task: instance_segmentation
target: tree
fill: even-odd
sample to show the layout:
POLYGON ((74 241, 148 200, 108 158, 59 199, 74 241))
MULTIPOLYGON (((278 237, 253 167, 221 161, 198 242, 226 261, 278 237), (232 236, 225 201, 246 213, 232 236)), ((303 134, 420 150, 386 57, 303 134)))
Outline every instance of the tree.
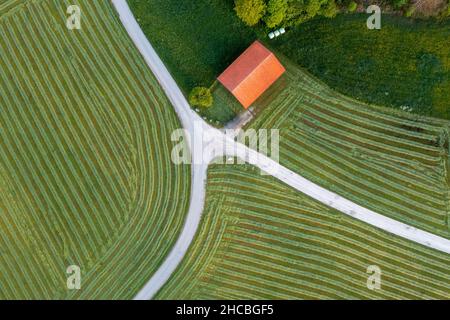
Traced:
POLYGON ((351 1, 348 6, 348 12, 352 13, 355 12, 358 6, 358 5, 355 1, 351 1))
POLYGON ((450 17, 450 0, 448 0, 447 8, 443 10, 443 11, 441 15, 443 17, 450 17))
POLYGON ((287 0, 288 4, 286 15, 285 24, 289 26, 294 25, 298 25, 304 22, 313 18, 318 14, 323 15, 327 17, 333 17, 337 14, 338 10, 337 6, 334 0, 287 0))
POLYGON ((274 28, 281 24, 284 20, 285 19, 288 6, 287 0, 269 0, 268 4, 267 5, 267 13, 264 19, 264 20, 266 24, 269 28, 274 28))
POLYGON ((329 0, 321 7, 320 14, 328 18, 332 18, 336 16, 339 11, 337 6, 335 2, 335 0, 329 0))
POLYGON ((406 11, 405 14, 406 17, 413 17, 411 16, 415 13, 416 9, 416 6, 413 4, 411 4, 406 11))
POLYGON ((299 25, 300 24, 307 20, 306 12, 305 8, 305 4, 303 0, 288 0, 288 8, 286 13, 286 17, 285 21, 286 25, 291 26, 299 25))
POLYGON ((393 4, 396 9, 400 9, 401 8, 409 2, 408 0, 393 0, 393 4))
POLYGON ((235 0, 235 10, 239 18, 243 21, 249 26, 253 26, 257 24, 261 19, 264 15, 266 11, 266 3, 262 0, 235 0))
POLYGON ((196 107, 201 107, 206 108, 211 107, 214 101, 211 91, 209 88, 201 87, 194 87, 188 97, 190 105, 196 107))
POLYGON ((310 19, 314 17, 318 14, 321 9, 322 3, 324 1, 320 0, 308 0, 306 6, 306 10, 308 18, 310 19))

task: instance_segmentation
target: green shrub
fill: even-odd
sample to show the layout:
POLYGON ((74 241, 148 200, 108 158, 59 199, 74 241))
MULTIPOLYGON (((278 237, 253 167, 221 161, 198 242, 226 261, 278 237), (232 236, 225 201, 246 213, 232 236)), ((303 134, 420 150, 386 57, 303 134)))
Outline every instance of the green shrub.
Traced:
POLYGON ((210 89, 205 87, 194 87, 189 95, 189 103, 194 107, 198 107, 207 108, 211 107, 214 101, 212 94, 210 89))
POLYGON ((438 17, 442 19, 446 19, 446 18, 450 17, 450 0, 448 0, 447 3, 447 4, 442 10, 439 14, 438 17))
POLYGON ((308 18, 312 18, 316 16, 320 11, 321 10, 322 2, 321 0, 310 0, 306 1, 306 9, 305 7, 306 14, 308 18))
POLYGON ((235 10, 239 18, 243 21, 249 26, 253 26, 257 24, 261 19, 264 15, 266 11, 266 3, 262 0, 235 0, 235 10))
POLYGON ((444 16, 446 17, 450 17, 450 0, 448 2, 447 8, 444 10, 444 16))
POLYGON ((355 12, 358 6, 358 4, 356 2, 352 1, 348 6, 348 12, 352 13, 355 12))
POLYGON ((328 0, 321 8, 319 13, 324 16, 328 18, 332 18, 336 16, 339 11, 337 6, 335 2, 335 0, 328 0))
POLYGON ((410 0, 393 0, 392 3, 394 7, 394 8, 399 9, 406 5, 409 1, 410 0))
POLYGON ((265 17, 264 16, 264 20, 266 24, 269 28, 274 28, 281 24, 285 18, 288 6, 287 0, 269 0, 267 7, 267 13, 265 17))
POLYGON ((287 7, 286 16, 284 21, 284 25, 289 26, 295 26, 303 23, 319 15, 327 17, 332 17, 336 16, 339 11, 335 0, 287 0, 287 7))
POLYGON ((414 13, 416 9, 416 6, 414 5, 410 5, 408 9, 406 10, 405 15, 407 17, 411 17, 414 13))

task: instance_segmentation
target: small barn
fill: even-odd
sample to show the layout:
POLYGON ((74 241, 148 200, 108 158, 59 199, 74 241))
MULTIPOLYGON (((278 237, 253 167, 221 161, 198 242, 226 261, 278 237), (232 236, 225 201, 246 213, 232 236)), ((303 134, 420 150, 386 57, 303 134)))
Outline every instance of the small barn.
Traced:
POLYGON ((262 45, 259 41, 255 41, 252 45, 241 54, 218 78, 219 82, 232 93, 245 109, 249 108, 253 102, 257 100, 286 70, 272 52, 262 45))

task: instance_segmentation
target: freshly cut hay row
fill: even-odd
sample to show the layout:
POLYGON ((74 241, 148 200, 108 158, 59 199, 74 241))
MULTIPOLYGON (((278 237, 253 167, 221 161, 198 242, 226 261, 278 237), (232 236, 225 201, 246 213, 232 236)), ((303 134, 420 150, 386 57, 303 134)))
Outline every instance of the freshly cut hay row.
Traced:
MULTIPOLYGON (((311 159, 311 166, 316 166, 318 171, 325 164, 331 173, 333 171, 333 178, 328 177, 322 169, 318 174, 326 179, 336 179, 336 183, 340 179, 341 183, 347 184, 349 188, 352 188, 351 183, 358 185, 367 192, 371 190, 382 192, 386 197, 386 202, 393 199, 394 203, 407 205, 416 206, 425 211, 433 211, 439 215, 439 211, 432 210, 437 205, 437 210, 446 204, 444 201, 433 204, 436 196, 427 196, 427 192, 423 195, 416 190, 409 190, 404 191, 395 187, 393 184, 387 184, 383 190, 375 190, 378 183, 386 183, 391 180, 380 171, 381 178, 376 180, 369 170, 370 168, 361 162, 362 171, 358 174, 366 180, 363 184, 358 180, 350 179, 352 182, 348 182, 348 177, 344 169, 355 170, 356 165, 354 165, 343 156, 343 160, 337 164, 330 155, 324 153, 313 146, 313 145, 304 143, 304 141, 315 141, 317 140, 310 140, 305 136, 299 137, 289 137, 291 141, 299 146, 304 146, 303 157, 311 159), (427 201, 426 203, 416 202, 411 203, 408 197, 410 193, 413 196, 420 196, 427 201), (314 165, 314 160, 318 156, 314 153, 324 154, 323 163, 320 166, 314 165), (300 138, 304 138, 303 142, 300 138)), ((292 154, 286 154, 287 159, 292 159, 292 163, 296 161, 295 149, 292 154)), ((375 198, 381 196, 381 194, 374 194, 375 198)), ((333 148, 330 146, 325 146, 328 150, 333 148)), ((380 201, 383 201, 383 196, 380 201)), ((316 142, 320 143, 321 141, 316 142)))
POLYGON ((392 235, 333 210, 268 176, 261 176, 256 168, 249 166, 212 165, 208 171, 207 204, 198 233, 184 260, 168 282, 156 296, 160 299, 375 299, 411 299, 424 298, 437 299, 450 297, 450 256, 392 235), (381 290, 368 290, 367 285, 367 267, 375 265, 382 269, 381 290))
POLYGON ((379 213, 444 237, 450 238, 449 153, 449 141, 450 123, 447 121, 422 117, 378 107, 368 106, 336 93, 286 59, 280 57, 288 70, 284 80, 288 84, 268 106, 262 111, 250 126, 255 129, 280 129, 280 160, 281 164, 330 190, 379 213))
MULTIPOLYGON (((175 166, 170 157, 172 146, 170 135, 180 125, 171 105, 121 25, 109 1, 38 0, 25 2, 0 18, 0 89, 0 137, 2 142, 0 156, 0 246, 2 250, 0 257, 0 298, 57 299, 84 298, 132 298, 157 269, 176 240, 183 223, 189 200, 190 170, 188 166, 175 166), (82 10, 82 29, 70 31, 66 28, 67 6, 77 4, 82 10), (68 290, 66 268, 71 265, 80 266, 82 274, 81 290, 68 290)), ((0 8, 7 7, 3 0, 0 8)))
POLYGON ((30 0, 0 0, 0 16, 3 16, 7 14, 13 10, 14 9, 18 9, 20 5, 26 4, 25 3, 30 0))

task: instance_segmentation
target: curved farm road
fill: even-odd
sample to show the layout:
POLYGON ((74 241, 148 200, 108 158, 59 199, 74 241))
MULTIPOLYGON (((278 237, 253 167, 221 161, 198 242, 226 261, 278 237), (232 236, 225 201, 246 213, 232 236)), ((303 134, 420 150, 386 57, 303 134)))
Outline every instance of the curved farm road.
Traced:
POLYGON ((315 184, 267 157, 254 151, 226 136, 220 131, 207 125, 190 107, 181 91, 140 28, 125 0, 111 0, 126 30, 157 79, 174 107, 184 128, 189 134, 193 160, 190 205, 184 227, 178 240, 161 266, 134 299, 151 299, 165 283, 182 260, 195 236, 200 220, 203 209, 205 197, 205 189, 208 165, 214 158, 225 155, 238 157, 254 165, 299 191, 341 212, 385 231, 434 249, 450 254, 450 240, 435 235, 389 218, 358 205, 315 184), (202 133, 207 130, 208 142, 199 146, 197 142, 202 140, 202 133))

